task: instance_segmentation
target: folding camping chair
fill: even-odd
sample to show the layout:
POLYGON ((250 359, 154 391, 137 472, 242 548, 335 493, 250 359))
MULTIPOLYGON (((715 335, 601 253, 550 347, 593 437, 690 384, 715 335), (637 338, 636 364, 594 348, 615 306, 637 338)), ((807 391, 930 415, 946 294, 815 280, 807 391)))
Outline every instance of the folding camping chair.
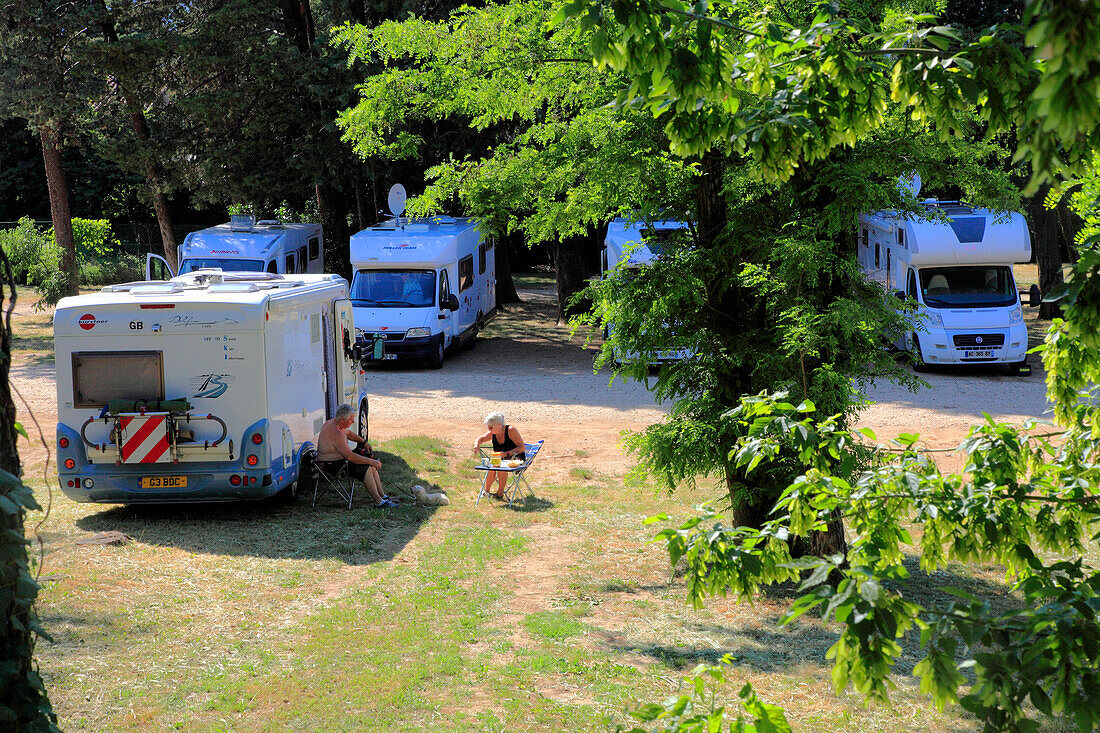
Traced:
POLYGON ((535 494, 525 477, 525 473, 535 459, 543 444, 544 440, 540 440, 536 443, 525 443, 525 459, 522 465, 513 468, 490 466, 475 466, 476 470, 487 471, 474 506, 479 503, 481 498, 489 495, 488 486, 490 471, 500 471, 513 474, 506 484, 504 491, 504 498, 510 508, 518 499, 526 502, 526 498, 534 498, 535 494), (526 495, 521 497, 520 486, 521 482, 526 489, 526 495))
POLYGON ((350 475, 347 461, 330 462, 316 462, 314 453, 314 459, 311 463, 313 472, 314 493, 312 506, 316 506, 318 498, 327 491, 331 491, 339 497, 342 503, 346 503, 348 509, 352 508, 356 480, 350 475))

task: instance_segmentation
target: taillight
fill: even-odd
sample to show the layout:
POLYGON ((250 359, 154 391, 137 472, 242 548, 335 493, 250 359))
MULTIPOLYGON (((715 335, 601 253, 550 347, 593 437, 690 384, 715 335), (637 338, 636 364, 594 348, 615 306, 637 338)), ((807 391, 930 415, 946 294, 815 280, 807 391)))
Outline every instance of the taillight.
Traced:
POLYGON ((256 466, 259 460, 257 455, 251 455, 247 457, 247 462, 249 466, 256 466))
POLYGON ((241 477, 237 475, 231 475, 229 479, 230 484, 234 486, 239 486, 241 483, 241 477))
POLYGON ((75 460, 71 458, 65 460, 64 464, 65 468, 70 470, 75 468, 76 464, 75 460))
POLYGON ((61 437, 58 442, 59 447, 63 449, 68 448, 70 444, 70 440, 66 437, 61 437))
POLYGON ((263 435, 259 433, 254 433, 251 437, 253 444, 258 445, 262 444, 263 440, 263 435))
POLYGON ((74 480, 70 480, 67 482, 67 486, 71 487, 75 487, 76 485, 76 481, 74 480))

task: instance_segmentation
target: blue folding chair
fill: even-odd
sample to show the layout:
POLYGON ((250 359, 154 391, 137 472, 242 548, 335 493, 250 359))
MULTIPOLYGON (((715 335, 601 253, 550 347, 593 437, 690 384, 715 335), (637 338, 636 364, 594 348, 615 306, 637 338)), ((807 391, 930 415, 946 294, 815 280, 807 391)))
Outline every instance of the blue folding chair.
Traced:
POLYGON ((479 503, 481 498, 489 496, 488 485, 491 471, 500 471, 512 474, 511 478, 507 481, 504 492, 504 499, 510 507, 517 501, 535 498, 535 494, 526 479, 525 474, 536 458, 545 440, 540 440, 536 443, 525 443, 525 459, 522 465, 513 468, 490 466, 475 466, 477 470, 485 471, 486 474, 475 502, 475 506, 479 503), (520 483, 526 488, 526 496, 521 496, 520 483))

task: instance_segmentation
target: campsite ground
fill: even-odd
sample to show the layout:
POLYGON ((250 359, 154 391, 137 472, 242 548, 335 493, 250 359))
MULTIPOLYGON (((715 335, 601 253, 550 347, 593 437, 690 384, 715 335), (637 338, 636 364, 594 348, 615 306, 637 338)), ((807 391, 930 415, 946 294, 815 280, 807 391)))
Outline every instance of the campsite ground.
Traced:
MULTIPOLYGON (((383 480, 392 489, 432 483, 449 491, 451 506, 380 511, 359 502, 351 512, 333 505, 124 508, 70 503, 43 474, 46 451, 40 444, 22 442, 28 478, 51 511, 28 522, 42 540, 41 617, 54 642, 41 641, 36 653, 64 731, 440 730, 580 730, 627 724, 624 709, 669 695, 695 664, 736 656, 728 700, 749 680, 765 700, 784 706, 796 730, 870 731, 973 729, 975 723, 957 710, 934 712, 911 678, 899 677, 892 705, 864 709, 857 694, 833 694, 825 652, 836 641, 836 627, 809 619, 781 628, 776 622, 791 599, 787 588, 747 606, 718 599, 697 612, 684 604, 684 590, 642 519, 660 512, 684 520, 714 489, 665 495, 626 474, 633 462, 618 447, 621 430, 641 428, 665 414, 640 384, 622 384, 591 372, 595 349, 554 323, 551 282, 528 277, 520 284, 524 302, 496 320, 475 350, 453 354, 441 371, 392 366, 368 372, 372 439, 383 454, 383 480), (529 441, 544 437, 547 446, 530 474, 538 498, 516 511, 495 502, 474 506, 476 479, 468 448, 490 409, 501 409, 529 441), (77 544, 108 529, 132 538, 123 545, 77 544)), ((1040 415, 1045 408, 1042 371, 1026 377, 971 370, 928 374, 930 388, 916 395, 878 384, 860 423, 883 435, 920 431, 930 447, 954 446, 983 411, 1010 421, 1040 415)), ((52 445, 55 414, 50 316, 31 312, 25 296, 17 309, 13 380, 52 445)), ((1013 601, 992 567, 959 567, 931 578, 914 569, 913 584, 930 596, 953 584, 1007 606, 1013 601)), ((906 640, 902 671, 918 660, 914 639, 906 640)), ((36 435, 27 410, 20 405, 19 416, 36 435)))

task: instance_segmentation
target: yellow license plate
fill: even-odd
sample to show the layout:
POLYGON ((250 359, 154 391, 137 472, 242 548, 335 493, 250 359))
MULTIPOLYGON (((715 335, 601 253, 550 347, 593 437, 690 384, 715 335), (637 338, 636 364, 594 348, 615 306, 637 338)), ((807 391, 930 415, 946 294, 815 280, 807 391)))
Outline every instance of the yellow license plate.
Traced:
POLYGON ((162 476, 160 477, 142 477, 141 482, 141 488, 182 488, 187 486, 187 476, 162 476))

